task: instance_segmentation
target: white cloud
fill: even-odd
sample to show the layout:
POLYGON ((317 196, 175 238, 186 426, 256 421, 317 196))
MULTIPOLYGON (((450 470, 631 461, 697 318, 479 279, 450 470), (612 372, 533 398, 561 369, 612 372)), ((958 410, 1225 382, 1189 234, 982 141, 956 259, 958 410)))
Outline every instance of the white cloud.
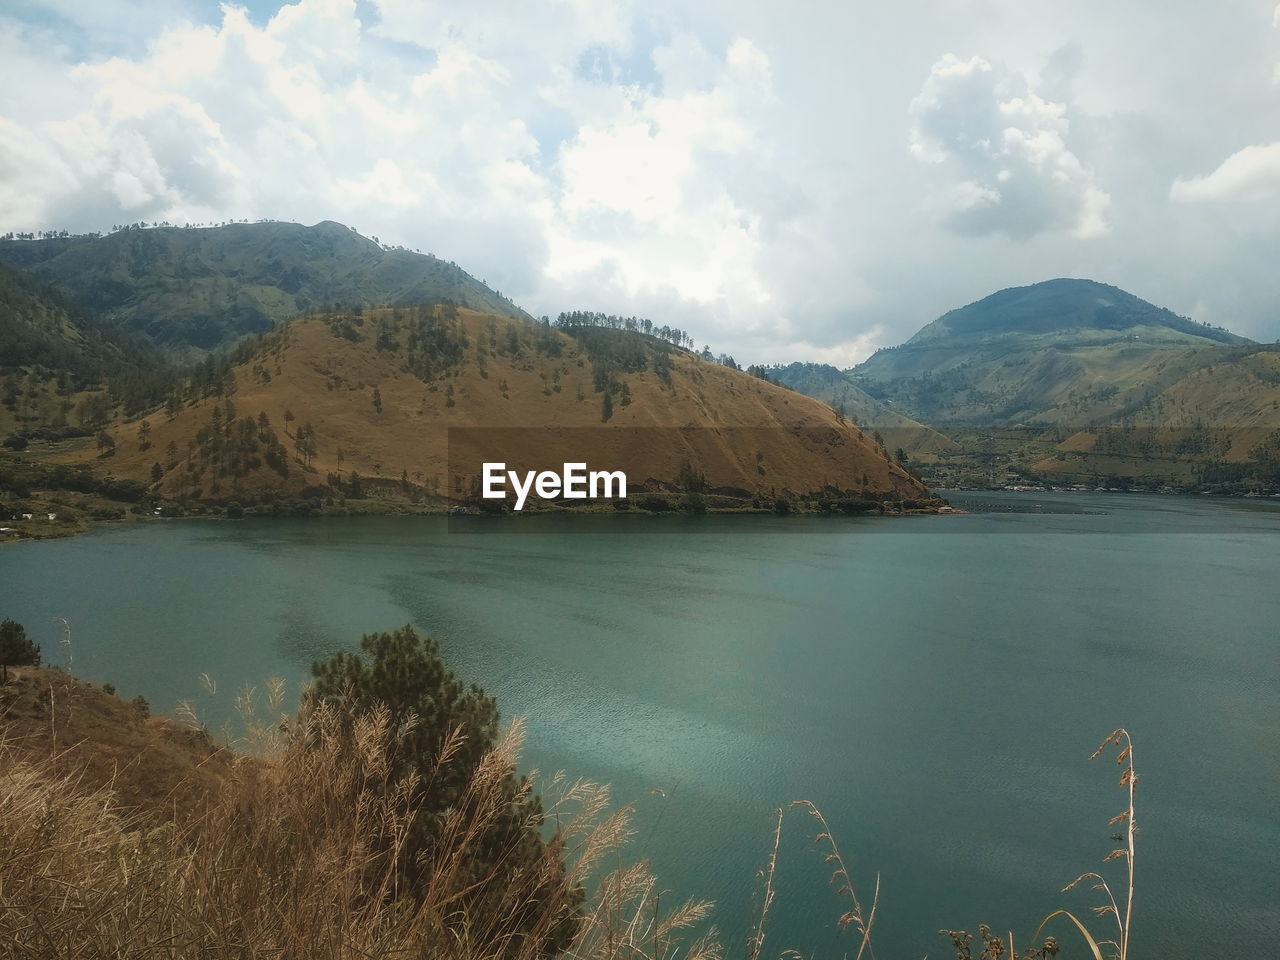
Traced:
POLYGON ((1170 191, 1170 199, 1183 203, 1228 200, 1258 201, 1280 197, 1280 142, 1263 145, 1250 145, 1229 156, 1212 172, 1202 177, 1175 180, 1170 191))
POLYGON ((0 229, 102 229, 118 222, 272 217, 299 221, 340 220, 370 235, 451 258, 537 314, 579 307, 653 316, 747 362, 815 356, 847 363, 871 347, 899 342, 940 312, 1005 286, 1059 275, 1095 275, 1187 312, 1198 301, 1231 311, 1214 320, 1255 332, 1272 323, 1279 290, 1259 252, 1275 248, 1276 226, 1265 210, 1233 208, 1234 231, 1218 230, 1219 205, 1169 202, 1169 184, 1182 173, 1176 192, 1269 196, 1263 159, 1249 153, 1200 179, 1203 145, 1280 142, 1265 122, 1274 108, 1272 32, 1259 37, 1257 4, 1184 5, 1151 45, 1149 18, 1102 0, 1084 0, 1071 18, 1015 13, 1004 0, 971 0, 923 18, 909 5, 801 5, 782 14, 765 4, 555 0, 523 5, 487 0, 302 0, 269 13, 188 0, 152 5, 136 0, 34 0, 0 12, 0 229), (944 49, 982 50, 986 58, 937 60, 944 49), (1252 72, 1262 79, 1252 94, 1237 81, 1252 72), (1195 263, 1204 269, 1169 271, 1169 263, 1195 263))
MULTIPOLYGON (((551 277, 570 281, 574 273, 597 273, 600 267, 609 264, 615 282, 629 298, 648 287, 669 289, 680 297, 706 304, 721 302, 740 307, 767 303, 770 294, 755 279, 755 263, 760 247, 759 216, 736 201, 726 186, 727 174, 740 155, 762 150, 761 133, 750 121, 751 108, 771 96, 767 61, 749 41, 734 40, 722 59, 705 61, 716 72, 696 88, 672 95, 640 93, 604 122, 586 124, 560 150, 558 168, 563 180, 556 221, 550 225, 553 252, 548 267, 551 277)), ((676 89, 692 86, 686 69, 676 89)), ((660 66, 669 60, 661 50, 654 57, 660 66)))
POLYGON ((452 258, 535 308, 576 307, 566 296, 590 296, 592 306, 616 310, 635 300, 697 305, 705 319, 759 321, 774 295, 759 282, 760 215, 732 189, 747 156, 766 156, 758 115, 774 101, 769 57, 747 38, 730 38, 718 52, 681 32, 652 51, 653 86, 603 84, 577 69, 584 51, 629 50, 631 17, 624 6, 564 0, 522 20, 482 4, 451 8, 399 0, 379 0, 380 21, 369 31, 361 26, 353 0, 300 0, 258 27, 240 8, 226 7, 216 25, 179 25, 159 34, 142 54, 69 67, 62 81, 81 90, 76 111, 35 124, 0 119, 0 220, 16 228, 101 228, 104 207, 113 222, 271 216, 311 221, 330 218, 452 258), (549 122, 562 128, 556 142, 541 143, 534 129, 549 122), (397 61, 375 44, 388 41, 419 55, 397 61))
MULTIPOLYGON (((1175 178, 1169 192, 1170 200, 1181 203, 1189 203, 1236 200, 1241 201, 1264 201, 1280 196, 1280 141, 1249 145, 1228 156, 1216 169, 1204 176, 1175 178)), ((1280 5, 1276 5, 1272 15, 1272 27, 1280 30, 1280 5)), ((1280 65, 1276 65, 1272 83, 1280 85, 1280 65)))
POLYGON ((1070 129, 1065 105, 1043 99, 1030 89, 1025 77, 977 56, 965 61, 949 53, 934 64, 920 92, 911 105, 910 152, 923 161, 938 165, 953 179, 939 190, 941 213, 946 223, 958 232, 969 234, 1003 233, 1021 240, 1046 232, 1067 232, 1078 238, 1093 238, 1109 232, 1106 213, 1111 197, 1097 185, 1094 174, 1065 143, 1070 129))

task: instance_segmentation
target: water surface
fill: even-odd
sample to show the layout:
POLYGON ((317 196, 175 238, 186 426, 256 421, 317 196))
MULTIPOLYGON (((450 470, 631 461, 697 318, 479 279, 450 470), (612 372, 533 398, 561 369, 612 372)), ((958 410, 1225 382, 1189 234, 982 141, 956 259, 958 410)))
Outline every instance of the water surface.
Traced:
MULTIPOLYGON (((235 689, 277 674, 299 683, 313 660, 354 644, 361 633, 410 623, 439 637, 451 666, 496 695, 505 714, 529 716, 528 765, 611 782, 619 799, 642 801, 636 852, 652 858, 667 890, 713 898, 729 955, 739 955, 769 844, 771 810, 798 797, 822 807, 868 900, 878 871, 883 885, 876 941, 878 958, 949 955, 936 929, 985 923, 1026 933, 1056 905, 1087 909, 1089 894, 1058 891, 1113 847, 1106 821, 1124 805, 1113 763, 1085 759, 1115 725, 1133 731, 1140 774, 1136 951, 1156 957, 1225 956, 1261 955, 1280 933, 1274 862, 1279 851, 1277 742, 1280 509, 1269 503, 1106 495, 996 494, 962 499, 988 512, 920 518, 560 518, 479 524, 465 536, 435 518, 185 521, 99 527, 84 537, 0 548, 0 615, 22 620, 53 663, 66 660, 58 616, 69 619, 74 673, 166 709, 189 697, 214 727, 227 717, 235 689), (216 696, 201 688, 200 673, 217 679, 216 696)), ((766 954, 793 947, 835 958, 852 951, 833 929, 840 911, 808 823, 796 815, 785 832, 766 954)))

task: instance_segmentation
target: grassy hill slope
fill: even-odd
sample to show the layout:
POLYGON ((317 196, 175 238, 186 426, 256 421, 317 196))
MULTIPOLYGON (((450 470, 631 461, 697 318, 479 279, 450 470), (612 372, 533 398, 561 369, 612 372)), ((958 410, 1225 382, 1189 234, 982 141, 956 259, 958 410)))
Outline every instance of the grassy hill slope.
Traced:
POLYGON ((124 702, 111 691, 79 680, 62 670, 33 667, 10 667, 11 683, 0 685, 0 748, 7 761, 44 762, 55 775, 67 777, 86 793, 109 787, 114 792, 119 813, 142 812, 154 819, 188 815, 200 806, 209 792, 230 771, 231 759, 226 750, 218 748, 206 733, 181 726, 164 717, 151 717, 145 701, 124 702))
POLYGON ((171 354, 184 355, 225 347, 247 334, 264 332, 280 321, 333 303, 350 307, 450 301, 469 308, 505 316, 526 316, 519 308, 449 262, 401 249, 388 249, 340 224, 327 221, 311 226, 279 222, 232 224, 218 227, 126 229, 104 236, 0 241, 0 262, 20 267, 83 307, 115 320, 171 354))
MULTIPOLYGON (((482 459, 503 459, 511 469, 544 469, 583 459, 594 469, 624 470, 631 485, 666 490, 696 487, 742 497, 771 497, 833 489, 882 500, 929 499, 929 493, 868 437, 820 402, 642 334, 595 328, 571 331, 439 305, 302 318, 267 336, 231 372, 231 389, 112 429, 116 448, 106 467, 118 476, 146 480, 172 498, 248 500, 312 490, 394 489, 412 498, 467 499, 480 468, 481 448, 449 463, 450 427, 506 428, 482 459)), ((95 451, 86 447, 72 457, 91 459, 95 451)))
POLYGON ((1280 350, 1255 348, 1241 355, 1226 353, 1166 381, 1156 377, 1137 395, 1140 400, 1067 435, 1050 454, 1035 460, 1030 468, 1044 476, 1076 479, 1104 476, 1139 479, 1163 478, 1172 484, 1192 480, 1204 485, 1237 483, 1248 480, 1280 485, 1280 350))

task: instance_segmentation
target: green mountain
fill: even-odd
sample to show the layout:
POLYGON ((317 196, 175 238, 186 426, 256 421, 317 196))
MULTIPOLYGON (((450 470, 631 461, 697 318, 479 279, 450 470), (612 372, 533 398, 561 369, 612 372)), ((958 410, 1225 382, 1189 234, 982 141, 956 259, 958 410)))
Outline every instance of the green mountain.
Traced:
POLYGON ((58 290, 65 298, 138 334, 171 355, 196 355, 232 344, 246 335, 266 331, 283 319, 336 304, 347 308, 451 301, 460 306, 499 316, 528 318, 522 310, 450 262, 400 249, 388 249, 342 225, 327 221, 311 226, 278 222, 232 224, 208 228, 163 227, 121 230, 108 235, 0 241, 0 262, 19 267, 58 290))
POLYGON ((882 350, 845 375, 874 399, 941 430, 959 443, 965 452, 926 478, 940 485, 976 475, 1009 479, 1009 470, 1065 482, 1114 478, 1177 486, 1255 480, 1280 484, 1280 352, 1219 328, 1200 324, 1116 288, 1088 280, 1060 279, 1002 291, 941 316, 900 346, 882 350))
POLYGON ((853 381, 873 397, 933 426, 1085 425, 1138 409, 1167 385, 1209 363, 1254 352, 1256 344, 1226 331, 1191 321, 1116 288, 1087 280, 1055 280, 1002 291, 939 317, 901 346, 882 350, 850 372, 853 381))
POLYGON ((1074 344, 1101 344, 1138 341, 1170 345, 1182 345, 1203 343, 1242 344, 1251 342, 1220 328, 1204 325, 1152 304, 1113 286, 1086 279, 1054 279, 1023 287, 1006 289, 943 315, 919 331, 903 346, 918 347, 941 341, 949 343, 992 343, 1011 337, 1061 337, 1074 344))
POLYGON ((851 420, 865 433, 879 433, 890 450, 904 450, 913 461, 958 453, 961 448, 953 440, 894 409, 888 404, 875 399, 854 383, 848 373, 830 365, 797 362, 766 368, 768 377, 796 391, 824 402, 839 414, 851 420))

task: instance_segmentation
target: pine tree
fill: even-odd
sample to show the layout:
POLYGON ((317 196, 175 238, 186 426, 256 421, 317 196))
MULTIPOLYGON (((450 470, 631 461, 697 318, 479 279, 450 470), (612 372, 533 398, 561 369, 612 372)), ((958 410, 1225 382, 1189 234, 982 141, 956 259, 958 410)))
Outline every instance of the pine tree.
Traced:
MULTIPOLYGON (((397 858, 407 891, 417 891, 430 873, 432 852, 448 812, 459 805, 480 762, 498 741, 499 715, 495 701, 476 685, 466 686, 442 663, 437 642, 406 626, 393 632, 362 636, 360 653, 342 652, 311 667, 316 682, 308 697, 338 706, 353 735, 359 719, 385 707, 390 729, 404 731, 392 744, 384 783, 393 784, 412 773, 421 777, 417 798, 417 814, 397 858), (447 749, 448 762, 438 762, 447 749)), ((541 835, 542 811, 539 799, 520 799, 526 781, 508 773, 500 788, 509 801, 505 811, 473 841, 458 910, 460 917, 503 908, 504 880, 516 871, 532 867, 545 857, 546 842, 541 835)), ((560 899, 556 904, 539 903, 537 911, 528 911, 528 923, 538 924, 550 905, 561 918, 547 948, 552 956, 568 945, 576 926, 575 912, 583 897, 580 888, 564 893, 557 876, 549 875, 542 882, 546 897, 560 899)))
POLYGON ((29 639, 22 624, 10 619, 0 622, 0 668, 3 672, 1 682, 8 683, 8 666, 39 665, 41 656, 39 646, 29 639))

